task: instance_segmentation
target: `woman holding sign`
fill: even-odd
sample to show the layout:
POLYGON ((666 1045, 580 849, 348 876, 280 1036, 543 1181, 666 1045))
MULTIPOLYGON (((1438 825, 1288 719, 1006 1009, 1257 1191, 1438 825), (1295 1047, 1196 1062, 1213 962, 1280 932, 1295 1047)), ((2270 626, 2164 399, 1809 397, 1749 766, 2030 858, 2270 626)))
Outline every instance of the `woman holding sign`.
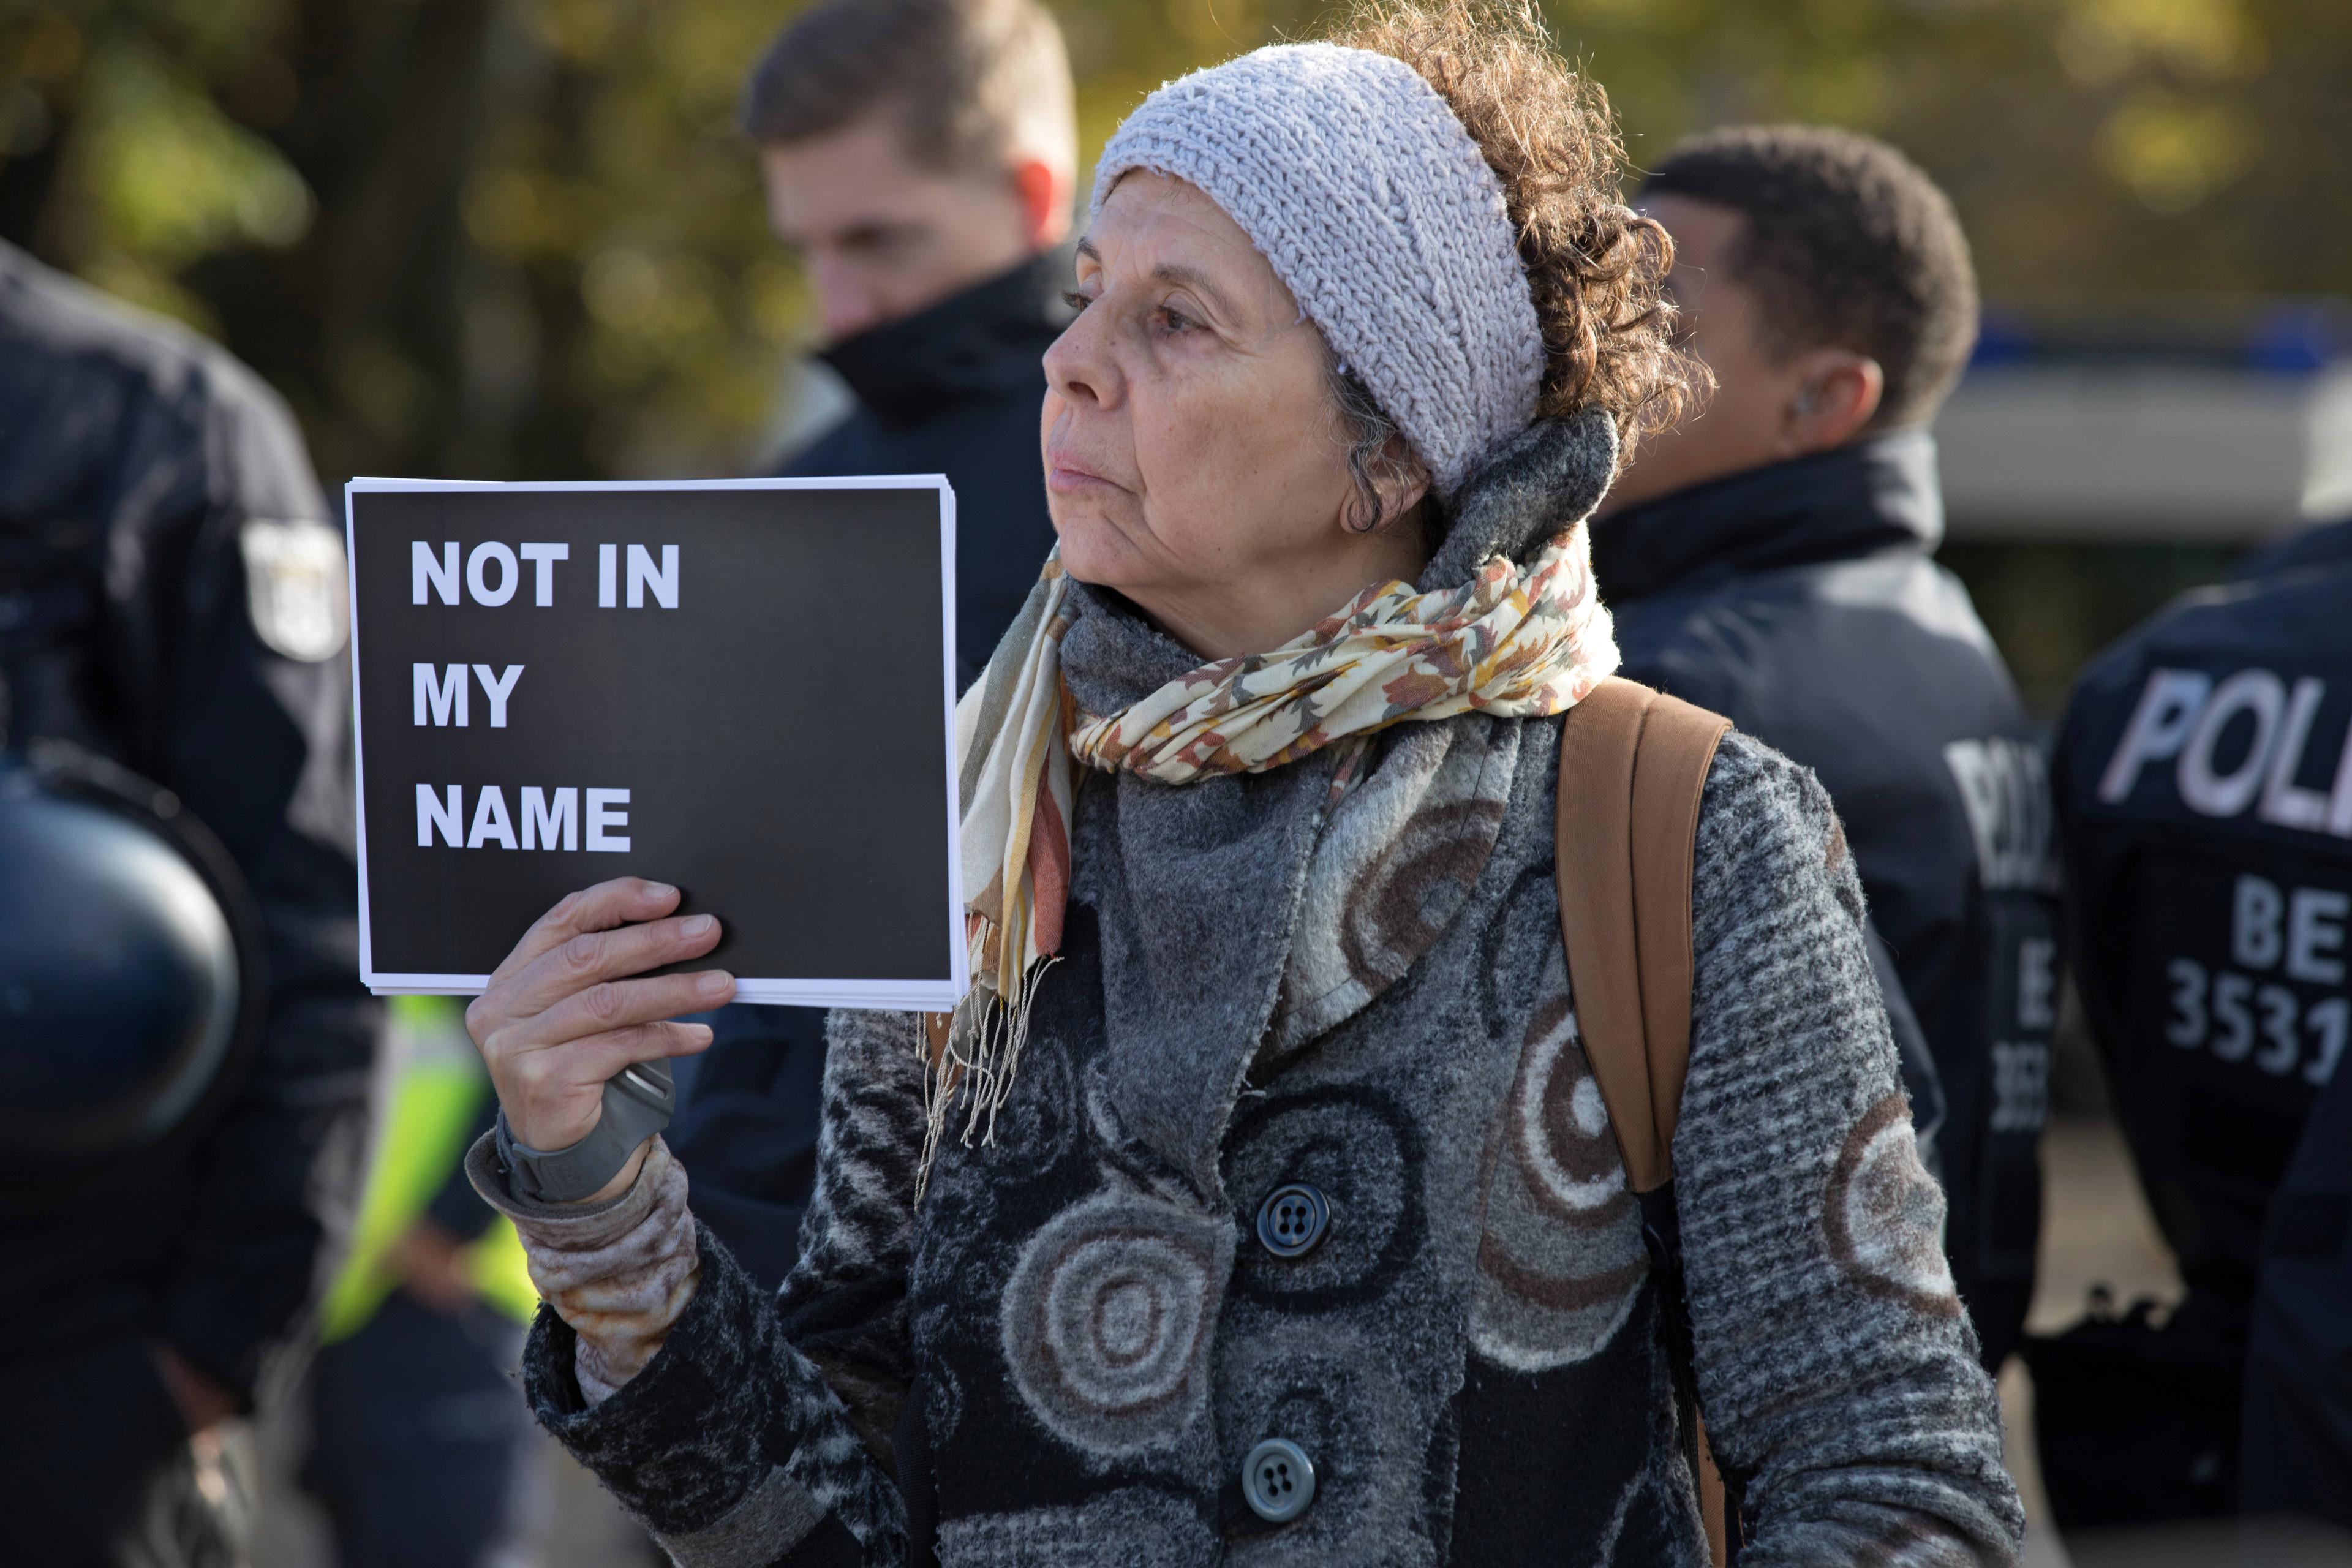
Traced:
POLYGON ((944 1563, 1693 1563, 1707 1558, 1699 1477, 1721 1472, 1751 1564, 2007 1561, 2021 1528, 1998 1421, 1937 1240, 1941 1196, 1918 1166, 1840 827, 1812 777, 1735 732, 1691 754, 1686 985, 1632 954, 1632 900, 1605 873, 1645 856, 1644 784, 1584 765, 1582 714, 1616 662, 1583 531, 1627 445, 1677 408, 1693 372, 1670 348, 1664 234, 1615 202, 1622 155, 1603 101, 1521 13, 1434 0, 1372 12, 1333 43, 1265 48, 1160 89, 1122 126, 1101 159, 1068 330, 1047 354, 1043 448, 1060 551, 960 715, 976 990, 952 1017, 834 1016, 819 1182, 797 1270, 771 1300, 692 1223, 687 1175, 658 1138, 594 1137, 606 1078, 708 1037, 669 1019, 726 999, 724 973, 645 974, 710 951, 710 921, 674 918, 675 891, 631 879, 575 894, 528 933, 470 1013, 506 1118, 471 1163, 478 1184, 519 1221, 546 1298, 526 1370, 537 1414, 686 1563, 900 1563, 927 1540, 944 1563), (1688 1004, 1687 1082, 1603 1084, 1601 1040, 1688 1004), (586 1202, 546 1202, 540 1152, 606 1147, 586 1202))

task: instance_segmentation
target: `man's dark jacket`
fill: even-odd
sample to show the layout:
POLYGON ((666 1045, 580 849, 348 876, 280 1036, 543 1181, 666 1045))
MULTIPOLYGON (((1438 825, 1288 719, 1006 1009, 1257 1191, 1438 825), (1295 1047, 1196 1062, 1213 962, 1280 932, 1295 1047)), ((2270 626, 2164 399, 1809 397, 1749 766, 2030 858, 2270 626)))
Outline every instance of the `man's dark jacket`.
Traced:
MULTIPOLYGON (((1055 538, 1046 509, 1039 447, 1044 353, 1071 316, 1062 296, 1072 273, 1067 252, 1050 252, 920 312, 836 344, 822 355, 858 399, 855 410, 780 468, 787 476, 945 473, 955 491, 958 519, 957 653, 961 683, 975 679, 1033 585, 1055 538)), ((773 1288, 795 1258, 799 1220, 813 1184, 823 1041, 818 1011, 738 1005, 714 1016, 714 1047, 679 1068, 682 1109, 667 1137, 692 1174, 697 1212, 756 1278, 773 1288)))
POLYGON ((309 1293, 323 1232, 319 1214, 351 1199, 379 1011, 358 983, 349 669, 341 642, 340 571, 278 578, 272 544, 299 531, 312 559, 340 563, 341 543, 290 418, 277 396, 228 355, 178 327, 127 310, 0 244, 0 725, 12 747, 47 737, 73 742, 169 788, 236 859, 260 910, 267 943, 268 1013, 257 1056, 220 1114, 155 1150, 38 1191, 0 1191, 8 1260, 0 1272, 0 1373, 159 1338, 222 1384, 249 1392, 268 1343, 287 1332, 309 1293))
POLYGON ((2049 1038, 2056 1005, 2055 888, 2042 759, 2012 681, 1958 581, 1930 559, 1944 532, 1934 441, 1926 432, 1901 432, 1706 483, 1607 518, 1593 529, 1595 575, 1614 619, 1626 675, 1719 712, 1818 773, 1840 812, 1881 934, 1940 1079, 1946 1115, 1937 1144, 1949 1198, 1948 1252, 1990 1365, 2012 1346, 2030 1299, 2040 1206, 2038 1145, 2045 1110, 2049 1038))

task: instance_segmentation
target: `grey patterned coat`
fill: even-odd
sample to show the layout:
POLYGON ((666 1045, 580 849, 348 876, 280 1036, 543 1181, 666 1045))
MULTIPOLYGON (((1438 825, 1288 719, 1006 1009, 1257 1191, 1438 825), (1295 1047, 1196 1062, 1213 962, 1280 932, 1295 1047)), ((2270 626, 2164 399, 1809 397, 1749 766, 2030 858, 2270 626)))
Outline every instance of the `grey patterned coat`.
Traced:
MULTIPOLYGON (((1172 788, 1126 776, 1090 779, 1079 796, 1069 941, 1044 984, 1016 1090, 989 1142, 947 1142, 921 1205, 911 1201, 922 1121, 912 1018, 837 1014, 832 1029, 819 1181, 798 1268, 772 1301, 704 1235, 699 1288, 657 1356, 606 1402, 583 1407, 568 1327, 543 1312, 528 1353, 527 1387, 542 1420, 690 1565, 904 1562, 907 1535, 888 1443, 911 1387, 935 1457, 940 1563, 964 1565, 1701 1564, 1706 1560, 1640 1218, 1577 1036, 1552 878, 1558 723, 1465 717, 1392 731, 1349 788, 1327 751, 1272 773, 1172 788), (1244 1456, 1275 1436, 1304 1449, 1318 1481, 1307 1510, 1278 1527, 1242 1505, 1244 1456), (1332 1224, 1314 1251, 1284 1258, 1257 1239, 1261 1200, 1288 1182, 1326 1194, 1332 1224)), ((1940 1255, 1941 1196, 1917 1164, 1889 1036, 1861 935, 1862 895, 1831 805, 1811 774, 1736 732, 1724 742, 1705 793, 1695 868, 1695 1044, 1674 1153, 1700 1399, 1720 1461, 1748 1479, 1749 1566, 2008 1562, 2021 1522, 2000 1456, 2000 1418, 1940 1255)), ((1475 482, 1425 584, 1456 581, 1492 549, 1516 553, 1591 507, 1612 445, 1589 422, 1534 429, 1475 482)), ((1078 700, 1105 712, 1191 668, 1193 658, 1102 596, 1087 596, 1063 657, 1078 700)))

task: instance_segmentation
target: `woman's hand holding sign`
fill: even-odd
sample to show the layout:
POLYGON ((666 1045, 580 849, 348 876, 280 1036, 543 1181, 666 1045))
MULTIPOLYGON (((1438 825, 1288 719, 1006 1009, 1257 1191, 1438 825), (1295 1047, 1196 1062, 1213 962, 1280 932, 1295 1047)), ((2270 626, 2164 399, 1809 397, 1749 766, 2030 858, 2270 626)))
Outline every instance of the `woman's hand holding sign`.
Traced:
MULTIPOLYGON (((598 1124, 605 1081, 633 1064, 698 1053, 712 1040, 709 1027, 670 1021, 678 1015, 718 1008, 734 996, 734 978, 721 970, 649 976, 643 972, 706 955, 719 940, 719 923, 711 915, 677 916, 678 889, 635 878, 622 877, 565 897, 530 928, 493 973, 488 989, 467 1008, 467 1028, 483 1056, 514 1139, 532 1148, 552 1152, 577 1143, 598 1124)), ((625 1191, 643 1161, 642 1147, 593 1200, 625 1191)))

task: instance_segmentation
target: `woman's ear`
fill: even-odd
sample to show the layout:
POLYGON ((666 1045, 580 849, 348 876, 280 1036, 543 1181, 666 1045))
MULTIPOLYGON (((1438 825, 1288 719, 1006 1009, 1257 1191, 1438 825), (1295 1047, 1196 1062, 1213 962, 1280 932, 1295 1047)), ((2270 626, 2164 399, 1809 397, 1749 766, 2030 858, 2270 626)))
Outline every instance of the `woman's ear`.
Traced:
POLYGON ((1431 474, 1400 434, 1391 433, 1370 476, 1378 500, 1377 515, 1358 531, 1368 531, 1390 526, 1411 512, 1427 494, 1431 485, 1431 474))

